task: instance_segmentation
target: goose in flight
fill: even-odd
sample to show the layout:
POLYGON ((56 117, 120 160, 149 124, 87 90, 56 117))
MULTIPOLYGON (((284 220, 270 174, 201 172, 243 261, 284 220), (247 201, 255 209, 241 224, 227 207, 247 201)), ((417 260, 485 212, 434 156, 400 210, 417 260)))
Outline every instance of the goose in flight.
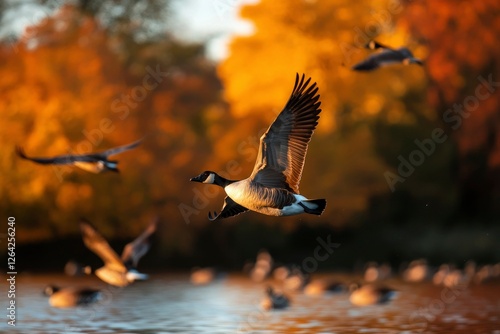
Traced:
POLYGON ((244 180, 228 180, 212 171, 205 171, 189 181, 218 185, 224 189, 227 195, 220 213, 208 214, 208 218, 212 221, 237 215, 250 210, 272 216, 286 216, 304 213, 319 215, 324 211, 326 204, 326 199, 309 199, 299 194, 299 186, 309 141, 318 123, 320 108, 318 89, 315 83, 309 85, 311 80, 297 74, 294 87, 290 97, 284 108, 261 138, 257 159, 252 174, 244 180))
POLYGON ((76 155, 71 154, 55 156, 50 158, 38 157, 28 157, 25 153, 22 147, 18 146, 16 148, 16 152, 18 156, 24 159, 32 161, 39 164, 68 165, 73 165, 87 171, 94 173, 100 173, 106 171, 120 172, 117 167, 118 161, 108 159, 109 156, 118 154, 136 147, 140 144, 142 140, 138 140, 130 144, 95 153, 76 155))
POLYGON ((377 69, 377 68, 394 64, 401 63, 405 65, 414 64, 423 65, 423 62, 419 59, 414 57, 412 53, 408 48, 404 47, 394 49, 379 43, 375 41, 370 41, 365 47, 369 49, 374 50, 381 49, 382 51, 371 55, 364 60, 358 63, 352 67, 353 70, 358 71, 369 71, 377 69))
POLYGON ((150 247, 150 241, 151 237, 156 230, 157 220, 154 220, 139 237, 125 246, 120 259, 118 255, 110 246, 104 238, 89 222, 83 220, 79 223, 84 243, 87 247, 104 261, 104 266, 95 271, 95 275, 105 282, 115 286, 124 287, 137 280, 146 280, 149 275, 138 272, 136 268, 140 259, 147 253, 150 247))

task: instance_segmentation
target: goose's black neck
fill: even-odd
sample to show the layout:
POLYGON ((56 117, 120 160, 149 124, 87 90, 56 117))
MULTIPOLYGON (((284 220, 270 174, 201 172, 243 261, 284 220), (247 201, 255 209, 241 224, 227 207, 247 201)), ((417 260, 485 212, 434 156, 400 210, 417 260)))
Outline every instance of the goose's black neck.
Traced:
POLYGON ((230 184, 238 181, 236 180, 230 180, 226 179, 223 177, 215 173, 214 174, 214 184, 215 184, 223 188, 224 188, 230 184))

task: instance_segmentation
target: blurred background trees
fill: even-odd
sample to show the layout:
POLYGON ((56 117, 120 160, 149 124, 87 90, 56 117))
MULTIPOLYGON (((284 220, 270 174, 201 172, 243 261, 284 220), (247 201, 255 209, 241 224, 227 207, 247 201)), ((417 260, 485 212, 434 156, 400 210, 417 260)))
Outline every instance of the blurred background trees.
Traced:
POLYGON ((439 120, 443 120, 445 112, 457 103, 471 107, 470 115, 463 119, 458 129, 450 129, 449 124, 446 129, 452 135, 456 151, 456 173, 453 181, 457 186, 458 204, 455 219, 463 217, 467 220, 484 220, 497 224, 500 211, 500 138, 500 92, 497 87, 500 76, 498 34, 500 30, 500 3, 493 1, 474 1, 457 4, 452 1, 444 1, 437 6, 429 1, 419 1, 409 4, 401 20, 415 38, 426 44, 430 51, 427 59, 429 84, 427 88, 427 100, 432 107, 439 120), (492 95, 476 106, 468 97, 477 95, 476 88, 481 82, 480 77, 487 81, 490 77, 496 84, 497 89, 488 92, 492 95), (421 24, 426 21, 436 22, 432 25, 421 24))
MULTIPOLYGON (((158 264, 169 256, 211 264, 237 265, 263 246, 286 258, 298 257, 314 243, 317 235, 334 234, 343 244, 340 256, 331 261, 348 265, 354 259, 400 260, 420 256, 459 260, 474 257, 485 260, 499 259, 498 235, 500 187, 499 90, 495 90, 455 129, 443 119, 446 111, 475 93, 479 76, 500 81, 498 34, 500 30, 498 2, 477 0, 460 3, 423 1, 402 3, 393 0, 363 1, 298 1, 283 3, 267 0, 242 7, 241 16, 254 24, 254 34, 233 39, 228 58, 218 63, 205 57, 205 45, 180 41, 168 23, 172 17, 169 1, 79 1, 68 3, 32 1, 46 12, 42 20, 28 27, 22 36, 6 36, 0 46, 0 110, 3 116, 0 125, 2 180, 0 184, 0 210, 18 220, 18 242, 24 244, 60 240, 78 239, 77 221, 82 215, 95 222, 106 236, 123 240, 137 233, 158 213, 164 222, 157 247, 158 264), (327 197, 328 208, 320 218, 303 216, 276 219, 252 213, 214 224, 207 222, 207 210, 221 210, 223 191, 189 183, 188 179, 206 169, 221 172, 234 179, 247 177, 253 167, 260 136, 281 110, 292 89, 295 73, 305 73, 318 83, 323 110, 319 126, 311 142, 300 189, 308 197, 327 197), (142 146, 119 157, 121 174, 92 175, 78 170, 37 165, 16 158, 14 145, 23 145, 28 155, 42 156, 103 150, 145 137, 142 146), (369 73, 354 73, 349 67, 371 53, 362 46, 372 38, 395 47, 406 45, 425 62, 425 66, 396 66, 369 73), (389 171, 396 174, 402 157, 406 159, 417 147, 415 141, 428 139, 435 128, 442 128, 448 137, 413 173, 391 191, 384 174, 389 171), (147 89, 144 79, 153 72, 159 73, 154 89, 147 89), (359 251, 360 246, 371 249, 369 256, 359 251)), ((12 13, 18 3, 3 4, 1 23, 4 27, 15 23, 12 13)))

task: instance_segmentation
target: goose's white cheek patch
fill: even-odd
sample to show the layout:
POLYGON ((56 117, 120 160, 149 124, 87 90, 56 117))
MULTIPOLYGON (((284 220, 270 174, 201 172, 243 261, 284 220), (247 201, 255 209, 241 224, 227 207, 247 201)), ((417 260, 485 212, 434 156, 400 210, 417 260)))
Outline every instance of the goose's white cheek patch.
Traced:
POLYGON ((202 182, 208 184, 212 184, 214 183, 215 175, 213 174, 211 174, 202 182))

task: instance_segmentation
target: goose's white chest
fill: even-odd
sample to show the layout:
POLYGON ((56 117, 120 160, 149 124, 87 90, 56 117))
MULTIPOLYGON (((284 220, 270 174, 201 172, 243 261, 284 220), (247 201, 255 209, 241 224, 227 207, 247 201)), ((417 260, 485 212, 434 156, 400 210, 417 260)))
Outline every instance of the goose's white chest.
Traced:
POLYGON ((226 194, 235 202, 253 211, 272 216, 285 216, 298 214, 304 212, 304 208, 298 203, 306 199, 306 198, 298 194, 294 194, 295 200, 294 202, 281 208, 278 206, 279 200, 273 196, 279 196, 279 193, 273 192, 273 189, 261 188, 257 187, 247 180, 243 180, 231 184, 225 187, 226 194))
POLYGON ((235 182, 228 185, 224 188, 226 193, 232 200, 241 205, 249 208, 247 205, 249 204, 251 195, 251 191, 249 183, 245 180, 235 182))
POLYGON ((102 161, 94 162, 85 162, 77 161, 73 163, 76 167, 77 167, 89 172, 95 173, 99 173, 103 171, 105 167, 103 162, 102 161))

